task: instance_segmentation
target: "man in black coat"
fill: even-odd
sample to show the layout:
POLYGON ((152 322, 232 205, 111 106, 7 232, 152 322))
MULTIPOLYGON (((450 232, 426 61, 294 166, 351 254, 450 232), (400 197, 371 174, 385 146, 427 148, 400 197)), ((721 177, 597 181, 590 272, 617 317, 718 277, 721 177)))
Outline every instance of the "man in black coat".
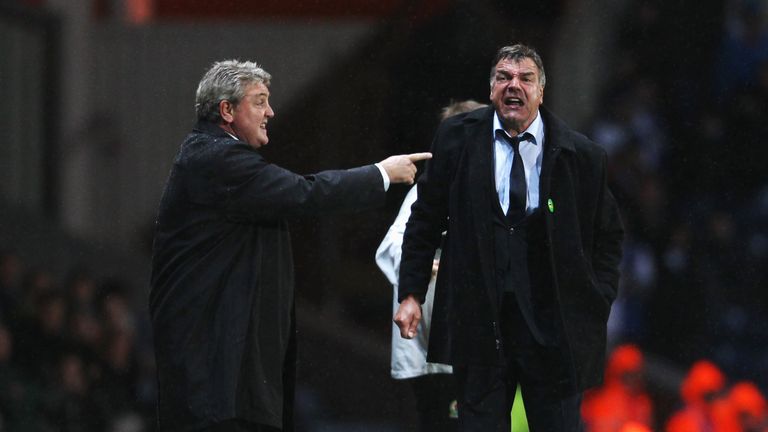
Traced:
POLYGON ((215 63, 203 76, 196 94, 198 124, 183 142, 175 160, 160 204, 154 243, 149 305, 153 328, 159 387, 158 415, 160 431, 260 431, 293 430, 292 415, 295 351, 294 282, 290 239, 285 218, 291 215, 360 210, 384 203, 385 191, 391 183, 412 183, 416 170, 414 161, 430 157, 429 153, 393 156, 377 164, 347 170, 325 171, 309 176, 298 175, 267 162, 257 150, 268 142, 267 123, 275 115, 269 103, 270 75, 254 62, 223 61, 215 63))
POLYGON ((434 156, 418 183, 418 197, 405 231, 400 276, 400 308, 394 317, 403 337, 414 337, 430 275, 432 258, 446 231, 436 289, 428 361, 453 364, 459 390, 459 424, 462 431, 509 431, 509 415, 517 384, 521 386, 531 431, 577 431, 582 429, 579 409, 582 391, 601 382, 606 348, 606 323, 617 289, 623 230, 615 200, 606 186, 606 153, 581 134, 576 133, 541 105, 546 80, 541 59, 534 50, 521 44, 500 48, 491 68, 491 107, 446 119, 438 128, 431 150, 434 156))

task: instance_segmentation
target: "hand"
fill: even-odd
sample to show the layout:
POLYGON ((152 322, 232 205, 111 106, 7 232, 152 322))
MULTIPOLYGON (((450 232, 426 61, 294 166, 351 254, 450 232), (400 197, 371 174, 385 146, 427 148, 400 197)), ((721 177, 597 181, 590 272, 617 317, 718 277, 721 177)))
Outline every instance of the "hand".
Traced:
POLYGON ((423 153, 418 153, 403 155, 392 156, 380 162, 381 165, 384 169, 389 177, 391 183, 400 183, 413 184, 417 169, 414 162, 431 158, 432 154, 428 152, 423 153))
POLYGON ((417 335, 418 329, 418 325, 421 320, 422 314, 420 302, 412 295, 410 295, 402 301, 394 317, 394 321, 399 327, 402 337, 406 339, 412 339, 417 335))

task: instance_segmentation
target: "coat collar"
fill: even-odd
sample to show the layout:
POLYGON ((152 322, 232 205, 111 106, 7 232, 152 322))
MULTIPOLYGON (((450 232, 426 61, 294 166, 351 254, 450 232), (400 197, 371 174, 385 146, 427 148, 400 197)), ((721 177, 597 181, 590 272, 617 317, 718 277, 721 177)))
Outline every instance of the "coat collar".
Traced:
POLYGON ((198 120, 193 130, 196 132, 204 133, 215 137, 232 138, 229 134, 216 124, 216 123, 205 120, 198 120))
POLYGON ((559 118, 542 105, 539 109, 545 124, 545 145, 551 149, 560 148, 571 152, 575 152, 575 148, 573 142, 573 133, 569 127, 559 118))
MULTIPOLYGON (((571 129, 567 126, 565 122, 551 112, 543 104, 538 108, 544 122, 545 144, 548 148, 561 148, 575 153, 575 148, 573 144, 573 138, 571 129)), ((494 108, 490 106, 485 108, 473 111, 465 115, 463 122, 468 126, 468 137, 475 137, 492 139, 491 131, 493 122, 494 108), (485 127, 487 131, 480 129, 485 127)))

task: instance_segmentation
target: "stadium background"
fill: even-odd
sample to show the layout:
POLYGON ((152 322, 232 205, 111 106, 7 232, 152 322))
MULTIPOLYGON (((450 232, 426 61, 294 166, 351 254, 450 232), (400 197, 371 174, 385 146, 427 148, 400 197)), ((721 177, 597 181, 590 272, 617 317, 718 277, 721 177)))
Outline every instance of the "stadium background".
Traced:
MULTIPOLYGON (((749 379, 768 387, 768 330, 765 289, 768 276, 768 181, 765 170, 768 124, 768 6, 760 0, 716 0, 700 2, 561 0, 518 2, 484 0, 259 0, 4 0, 0 2, 0 160, 0 267, 3 322, 13 340, 10 357, 28 397, 21 412, 42 424, 100 413, 103 425, 153 430, 154 374, 146 305, 152 227, 159 196, 178 144, 194 123, 194 90, 203 71, 215 60, 231 58, 257 60, 273 75, 272 100, 277 115, 271 122, 267 158, 294 171, 306 173, 373 162, 395 153, 422 151, 428 147, 442 106, 468 97, 487 103, 490 61, 499 45, 522 40, 541 51, 548 77, 545 105, 609 150, 612 184, 628 228, 620 296, 611 313, 610 343, 635 342, 646 352, 648 388, 655 400, 659 425, 679 405, 678 388, 685 370, 697 359, 709 358, 723 368, 730 380, 749 379), (90 343, 100 362, 116 349, 113 385, 91 373, 88 355, 71 353, 74 281, 85 279, 92 287, 92 324, 101 335, 90 343), (47 300, 61 296, 59 342, 42 345, 36 333, 45 321, 47 300), (79 366, 82 404, 68 411, 47 397, 66 387, 68 373, 76 375, 79 366), (8 304, 23 304, 21 319, 9 319, 8 304), (50 371, 47 375, 25 379, 33 365, 50 371), (124 300, 116 313, 111 298, 124 300)), ((393 188, 381 211, 351 216, 291 220, 296 262, 300 351, 298 407, 301 430, 406 430, 415 422, 408 389, 388 378, 391 289, 372 261, 375 249, 395 215, 407 188, 393 188)))

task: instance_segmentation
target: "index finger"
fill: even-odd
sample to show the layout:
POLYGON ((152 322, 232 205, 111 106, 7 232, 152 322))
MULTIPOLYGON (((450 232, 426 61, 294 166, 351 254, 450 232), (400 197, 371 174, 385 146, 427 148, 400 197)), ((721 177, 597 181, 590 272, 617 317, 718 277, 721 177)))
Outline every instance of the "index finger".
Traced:
POLYGON ((412 162, 421 161, 419 160, 431 159, 433 155, 429 152, 423 152, 421 153, 415 153, 407 155, 406 155, 409 159, 412 162))

